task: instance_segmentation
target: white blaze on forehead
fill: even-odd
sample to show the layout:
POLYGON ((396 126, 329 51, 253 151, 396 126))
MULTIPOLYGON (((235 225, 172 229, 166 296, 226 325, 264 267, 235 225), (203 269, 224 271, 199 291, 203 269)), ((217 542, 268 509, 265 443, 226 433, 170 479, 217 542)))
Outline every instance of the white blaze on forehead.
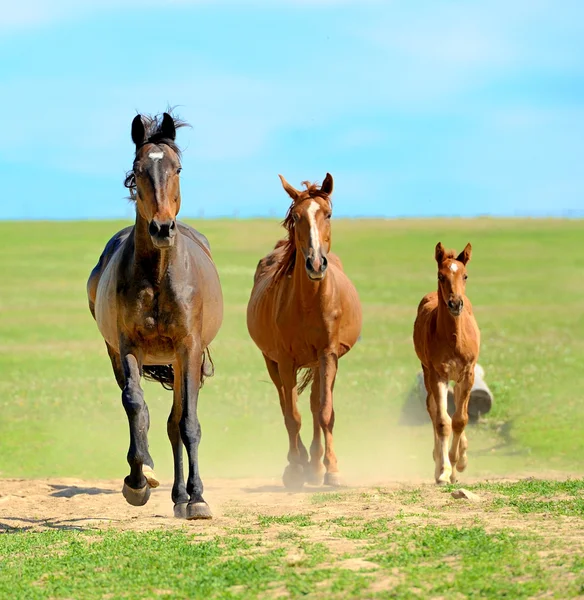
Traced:
POLYGON ((159 160, 163 158, 164 157, 164 153, 161 151, 157 151, 159 152, 152 152, 148 154, 149 158, 153 160, 159 160))
POLYGON ((459 267, 458 266, 455 262, 452 262, 449 267, 449 268, 453 273, 457 272, 459 267))
POLYGON ((320 248, 320 236, 316 221, 316 212, 320 209, 320 205, 315 201, 313 200, 307 210, 307 214, 310 227, 310 244, 314 251, 318 252, 320 248))

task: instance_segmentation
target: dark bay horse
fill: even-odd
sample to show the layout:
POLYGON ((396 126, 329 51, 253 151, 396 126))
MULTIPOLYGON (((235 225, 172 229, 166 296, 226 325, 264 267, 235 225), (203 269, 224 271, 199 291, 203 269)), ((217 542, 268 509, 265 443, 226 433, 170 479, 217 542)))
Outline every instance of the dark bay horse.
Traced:
POLYGON ((466 265, 470 261, 472 248, 469 243, 457 257, 455 252, 446 250, 439 242, 435 250, 435 257, 438 267, 438 290, 426 295, 419 304, 413 335, 415 350, 422 364, 427 395, 427 408, 433 424, 435 441, 433 455, 435 463, 435 480, 439 485, 457 481, 456 470, 463 472, 467 465, 467 450, 468 444, 464 430, 468 422, 468 405, 475 376, 475 366, 478 359, 480 344, 480 332, 469 300, 465 294, 467 276, 466 265), (455 411, 452 421, 447 411, 448 383, 455 380, 455 411), (452 431, 453 436, 450 452, 448 444, 452 431))
POLYGON ((360 335, 362 318, 360 302, 355 287, 344 273, 340 259, 330 252, 333 178, 328 173, 321 187, 304 181, 306 189, 298 191, 280 176, 284 189, 293 200, 283 224, 288 233, 287 239, 281 240, 272 252, 259 262, 247 311, 248 332, 263 354, 269 375, 278 391, 281 407, 289 437, 288 465, 284 471, 283 482, 287 488, 299 488, 307 481, 313 484, 341 485, 336 456, 333 447, 333 430, 335 419, 333 404, 333 391, 339 359, 351 349, 360 335), (310 403, 313 420, 313 438, 310 450, 310 460, 300 437, 301 418, 297 408, 297 397, 312 379, 310 403), (302 367, 308 369, 299 387, 297 381, 299 371, 302 367), (325 437, 324 468, 322 458, 321 428, 325 437))
POLYGON ((172 490, 175 516, 190 519, 211 519, 211 512, 203 497, 203 485, 199 474, 198 453, 201 429, 197 414, 199 390, 204 377, 213 373, 208 347, 218 332, 222 321, 223 305, 221 286, 206 237, 176 219, 181 203, 179 176, 181 169, 180 152, 175 142, 177 128, 183 124, 165 112, 161 118, 136 116, 132 122, 131 135, 136 148, 133 166, 125 182, 136 205, 136 220, 134 226, 125 228, 111 238, 89 278, 87 287, 90 310, 104 339, 117 382, 122 391, 122 403, 129 421, 130 443, 127 458, 131 473, 124 479, 123 494, 130 505, 139 506, 149 501, 150 489, 158 486, 148 445, 149 414, 140 383, 142 374, 173 389, 173 402, 167 426, 174 457, 174 484, 172 490), (186 487, 183 472, 183 443, 187 451, 189 472, 186 487))

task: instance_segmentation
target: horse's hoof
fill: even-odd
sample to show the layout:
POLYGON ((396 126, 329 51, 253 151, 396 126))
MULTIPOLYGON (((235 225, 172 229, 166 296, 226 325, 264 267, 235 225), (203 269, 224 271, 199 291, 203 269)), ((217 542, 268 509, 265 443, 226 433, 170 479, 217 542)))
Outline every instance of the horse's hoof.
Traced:
POLYGON ((130 487, 124 482, 122 492, 124 497, 129 504, 133 506, 142 506, 146 504, 150 498, 151 490, 150 486, 146 485, 142 488, 137 490, 130 487))
POLYGON ((315 468, 309 467, 306 472, 306 482, 310 485, 319 487, 323 485, 326 471, 323 465, 319 467, 315 468))
POLYGON ((302 465, 294 464, 289 464, 285 469, 282 480, 284 485, 287 489, 294 490, 298 490, 302 489, 305 481, 305 477, 304 470, 302 465))
POLYGON ((147 481, 149 488, 157 488, 160 484, 160 483, 155 474, 152 468, 144 464, 143 469, 143 474, 147 481))
POLYGON ((179 503, 175 504, 173 509, 174 515, 175 518, 179 519, 183 519, 183 520, 187 518, 187 504, 189 503, 184 502, 186 503, 179 503))
POLYGON ((458 482, 458 478, 454 470, 450 477, 450 483, 453 484, 457 483, 458 482))
POLYGON ((206 502, 197 502, 193 503, 186 504, 186 519, 191 520, 208 519, 212 519, 212 514, 208 505, 206 502))
POLYGON ((342 480, 339 472, 326 472, 324 479, 324 485, 334 487, 338 487, 342 486, 342 480))

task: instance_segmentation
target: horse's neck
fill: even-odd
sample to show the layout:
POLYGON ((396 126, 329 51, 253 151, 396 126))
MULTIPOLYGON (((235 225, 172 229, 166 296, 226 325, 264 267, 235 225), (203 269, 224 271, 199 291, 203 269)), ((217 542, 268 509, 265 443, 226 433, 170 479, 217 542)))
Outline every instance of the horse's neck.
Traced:
MULTIPOLYGON (((134 232, 134 259, 135 265, 145 272, 148 279, 156 283, 160 282, 167 270, 175 250, 178 239, 175 240, 175 246, 167 249, 160 249, 155 247, 152 242, 151 237, 148 231, 148 223, 137 211, 134 232)), ((177 239, 180 234, 177 230, 177 239)))
POLYGON ((294 288, 294 293, 298 295, 302 305, 308 307, 314 306, 314 304, 321 296, 329 291, 332 284, 332 280, 330 270, 322 280, 316 281, 309 279, 304 264, 304 260, 302 252, 297 249, 295 263, 292 276, 294 288))
POLYGON ((465 322, 468 317, 464 309, 459 317, 453 317, 440 296, 440 290, 438 296, 437 321, 437 329, 439 334, 444 336, 449 340, 453 339, 457 344, 461 342, 464 329, 465 322))

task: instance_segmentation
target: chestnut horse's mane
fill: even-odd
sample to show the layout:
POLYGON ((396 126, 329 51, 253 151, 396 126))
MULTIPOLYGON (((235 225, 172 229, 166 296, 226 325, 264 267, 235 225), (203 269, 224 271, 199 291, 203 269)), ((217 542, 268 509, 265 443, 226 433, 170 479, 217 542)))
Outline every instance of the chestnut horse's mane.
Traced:
MULTIPOLYGON (((162 115, 157 115, 153 116, 147 115, 141 115, 142 121, 144 125, 146 135, 143 145, 148 143, 168 145, 180 158, 182 152, 175 141, 164 136, 162 125, 162 115)), ((124 185, 129 190, 130 194, 129 199, 135 202, 136 198, 136 185, 134 172, 133 169, 126 173, 124 185)), ((172 116, 175 129, 190 125, 172 114, 172 109, 168 109, 168 113, 172 116)), ((141 146, 136 148, 137 153, 141 146)))
POLYGON ((278 261, 279 264, 273 278, 274 283, 280 280, 282 277, 291 273, 295 265, 296 249, 294 230, 294 220, 292 216, 292 209, 298 201, 302 201, 309 198, 327 198, 332 208, 332 202, 326 193, 322 192, 320 184, 303 181, 302 184, 306 189, 300 192, 299 200, 293 201, 289 208, 285 217, 281 224, 287 231, 288 234, 286 239, 280 241, 276 244, 275 249, 281 248, 282 257, 278 261))

